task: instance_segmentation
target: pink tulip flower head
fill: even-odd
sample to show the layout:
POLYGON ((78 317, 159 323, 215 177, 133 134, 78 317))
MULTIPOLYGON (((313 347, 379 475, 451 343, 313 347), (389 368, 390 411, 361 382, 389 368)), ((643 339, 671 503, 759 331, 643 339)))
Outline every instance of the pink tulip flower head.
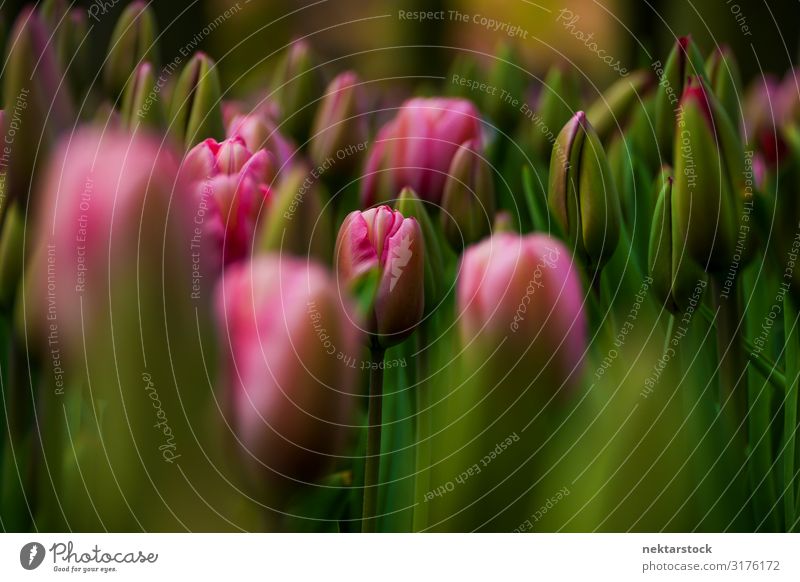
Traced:
POLYGON ((210 253, 212 264, 226 265, 246 257, 250 253, 257 228, 258 217, 264 214, 263 206, 268 199, 272 167, 268 152, 261 150, 252 153, 240 136, 234 136, 219 143, 210 137, 190 150, 183 163, 181 171, 182 177, 192 182, 196 201, 196 211, 195 222, 200 232, 197 243, 201 251, 210 253))
POLYGON ((362 186, 362 202, 365 207, 395 198, 404 187, 410 187, 423 199, 436 204, 440 202, 450 165, 461 144, 471 140, 481 143, 481 120, 477 108, 468 100, 448 98, 413 98, 403 104, 395 118, 380 130, 368 158, 362 186))
POLYGON ((375 268, 379 274, 379 282, 373 310, 368 324, 373 344, 384 348, 400 342, 411 334, 422 318, 424 310, 424 244, 420 226, 414 218, 404 218, 402 214, 385 205, 362 212, 354 211, 346 217, 339 232, 335 254, 340 286, 347 286, 375 268))

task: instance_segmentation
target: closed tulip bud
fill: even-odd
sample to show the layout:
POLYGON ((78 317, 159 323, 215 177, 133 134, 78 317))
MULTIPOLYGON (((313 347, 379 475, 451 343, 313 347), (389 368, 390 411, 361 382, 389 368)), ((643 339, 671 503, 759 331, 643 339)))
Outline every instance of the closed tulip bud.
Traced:
POLYGON ((178 141, 188 149, 208 138, 222 139, 224 134, 220 104, 221 96, 219 75, 213 60, 203 53, 196 53, 183 70, 172 93, 170 112, 170 128, 178 141))
POLYGON ((440 216, 443 233, 455 251, 460 252, 464 246, 477 242, 490 232, 495 210, 494 189, 492 170, 481 149, 478 141, 472 140, 461 145, 453 158, 445 185, 440 216))
POLYGON ((457 495, 446 495, 429 501, 429 517, 432 527, 454 528, 460 531, 509 531, 519 525, 519 511, 539 505, 529 474, 544 475, 553 464, 544 448, 581 382, 583 360, 587 351, 587 322, 583 307, 584 295, 572 254, 561 242, 545 234, 520 235, 513 233, 499 233, 465 250, 459 271, 456 291, 457 319, 461 350, 453 368, 457 375, 447 396, 447 404, 437 415, 432 458, 442 460, 432 468, 434 483, 447 474, 459 475, 474 459, 486 454, 479 452, 506 449, 481 467, 480 473, 461 480, 457 495), (471 510, 461 512, 457 508, 471 506, 471 510))
POLYGON ((297 40, 292 43, 278 67, 274 79, 274 89, 281 118, 281 129, 299 143, 305 143, 308 139, 313 119, 315 102, 324 91, 319 69, 316 64, 316 58, 305 41, 297 40))
POLYGON ((730 120, 738 131, 741 125, 743 92, 739 68, 736 60, 729 47, 723 46, 714 50, 706 62, 706 72, 712 91, 730 120))
POLYGON ((394 208, 403 216, 407 218, 413 218, 418 222, 424 239, 425 257, 425 314, 429 313, 436 309, 447 292, 447 282, 445 274, 445 259, 443 249, 445 243, 442 239, 441 229, 435 227, 427 208, 430 204, 420 200, 412 189, 406 187, 401 191, 394 208))
POLYGON ((552 144, 547 138, 559 128, 563 127, 580 107, 580 89, 578 77, 573 71, 560 66, 552 66, 548 72, 544 80, 538 100, 537 112, 542 122, 542 127, 532 127, 531 144, 539 159, 548 162, 552 149, 552 144))
POLYGON ((119 97, 138 65, 143 61, 158 63, 158 58, 156 40, 158 34, 155 16, 149 4, 143 1, 135 1, 126 7, 120 16, 112 33, 103 73, 105 87, 109 97, 114 101, 119 97))
POLYGON ((734 160, 734 154, 726 152, 724 131, 726 121, 728 131, 732 131, 729 121, 722 115, 713 115, 711 99, 702 83, 694 78, 685 88, 680 104, 681 114, 678 120, 674 150, 675 168, 675 181, 673 187, 673 205, 680 230, 685 233, 689 253, 700 266, 710 273, 720 273, 729 267, 734 255, 738 230, 738 220, 743 202, 741 195, 735 192, 732 183, 732 177, 727 165, 728 159, 734 160))
POLYGON ((592 105, 586 112, 586 116, 600 138, 604 140, 616 129, 623 127, 626 121, 639 105, 642 94, 646 92, 651 85, 652 81, 649 71, 636 71, 612 84, 592 105))
POLYGON ((269 198, 272 169, 268 154, 262 150, 252 153, 240 137, 232 137, 218 143, 210 138, 194 147, 186 156, 181 168, 181 177, 189 183, 195 199, 198 228, 203 232, 198 237, 196 251, 209 254, 207 259, 217 272, 223 266, 242 259, 250 254, 253 248, 258 218, 263 215, 265 202, 269 198))
POLYGON ((650 235, 648 263, 649 271, 653 281, 652 286, 653 292, 670 312, 677 314, 687 308, 698 284, 704 285, 706 278, 705 274, 691 257, 686 248, 685 234, 680 230, 681 223, 674 218, 675 208, 672 193, 674 180, 670 169, 664 168, 655 183, 656 203, 650 235))
POLYGON ((361 164, 364 144, 367 140, 367 119, 363 114, 365 110, 365 100, 358 76, 352 72, 345 72, 336 77, 330 84, 317 111, 311 132, 309 152, 312 160, 318 167, 325 164, 327 160, 334 160, 332 167, 326 173, 338 177, 346 176, 361 164))
POLYGON ((156 86, 156 80, 152 63, 144 62, 137 67, 132 80, 127 84, 123 93, 120 120, 123 127, 131 131, 141 125, 153 128, 160 128, 164 126, 165 118, 160 99, 152 99, 151 94, 156 86))
POLYGON ((52 32, 52 41, 60 68, 66 72, 66 77, 70 87, 73 98, 76 103, 82 103, 85 96, 92 84, 92 77, 90 73, 90 59, 91 45, 88 33, 87 13, 84 9, 76 8, 70 10, 64 0, 58 0, 44 3, 41 10, 42 17, 52 32))
POLYGON ((340 452, 349 428, 354 423, 356 375, 356 369, 346 363, 359 357, 360 340, 350 303, 339 295, 332 276, 324 267, 304 260, 266 254, 228 269, 217 290, 217 323, 225 339, 220 344, 228 347, 223 352, 225 396, 243 457, 254 474, 265 479, 268 487, 297 486, 292 480, 308 481, 324 475, 340 452))
MULTIPOLYGON (((3 167, 5 180, 5 194, 9 201, 14 199, 25 200, 32 185, 32 179, 41 160, 45 158, 51 145, 62 130, 70 126, 73 120, 71 102, 66 87, 62 85, 62 76, 53 48, 49 41, 49 32, 36 11, 26 7, 19 13, 10 36, 3 75, 3 95, 4 125, 2 129, 5 152, 3 167)), ((0 201, 0 221, 7 205, 0 201)))
POLYGON ((481 120, 478 111, 470 101, 459 99, 437 98, 413 98, 404 103, 395 117, 380 130, 368 158, 362 184, 362 202, 365 207, 394 199, 404 187, 411 187, 420 198, 435 204, 440 203, 448 171, 453 158, 462 143, 471 140, 481 140, 481 120))
POLYGON ((286 253, 302 257, 312 257, 324 263, 329 263, 331 256, 332 228, 329 204, 325 204, 318 186, 311 178, 310 169, 303 165, 297 165, 287 170, 272 190, 268 207, 265 211, 257 244, 259 250, 286 253))
POLYGON ((705 75, 705 67, 702 56, 690 35, 678 38, 669 55, 659 79, 659 83, 656 93, 655 120, 654 124, 660 150, 663 156, 671 155, 675 131, 676 117, 680 100, 689 77, 705 75))
POLYGON ((551 158, 548 197, 548 203, 555 218, 573 249, 592 274, 602 268, 615 251, 619 240, 620 216, 619 198, 603 148, 597 135, 583 112, 578 112, 562 129, 555 142, 551 158))
POLYGON ((239 113, 232 115, 227 125, 227 137, 238 136, 242 138, 250 151, 257 151, 263 149, 270 153, 275 164, 276 174, 280 177, 290 170, 293 163, 299 161, 298 149, 293 142, 279 131, 275 122, 267 115, 261 112, 253 112, 247 114, 239 113))
POLYGON ((340 229, 336 245, 335 258, 340 286, 349 286, 369 271, 376 269, 380 275, 373 308, 367 323, 372 347, 386 348, 396 344, 408 337, 422 320, 425 302, 424 289, 425 251, 423 236, 418 222, 413 218, 404 218, 402 214, 385 205, 362 212, 354 211, 346 217, 340 229))
POLYGON ((579 276, 570 253, 560 242, 545 234, 521 235, 509 233, 500 233, 467 249, 463 257, 457 285, 457 300, 460 332, 465 346, 471 346, 482 356, 489 356, 502 344, 502 353, 494 356, 504 363, 516 360, 523 352, 528 354, 525 364, 519 363, 526 371, 548 369, 559 381, 550 388, 558 388, 562 385, 574 386, 580 376, 580 367, 586 348, 587 322, 582 308, 583 296, 579 276))

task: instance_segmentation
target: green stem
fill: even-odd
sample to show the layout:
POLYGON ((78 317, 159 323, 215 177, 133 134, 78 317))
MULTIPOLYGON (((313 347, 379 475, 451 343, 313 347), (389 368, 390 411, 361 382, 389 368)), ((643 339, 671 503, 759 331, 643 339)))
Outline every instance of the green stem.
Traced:
MULTIPOLYGON (((787 387, 786 377, 783 372, 775 362, 757 351, 754 345, 746 338, 742 335, 740 339, 741 344, 745 351, 745 355, 756 370, 776 388, 785 393, 787 387)), ((711 325, 715 325, 714 316, 713 312, 705 305, 701 305, 699 311, 705 320, 711 325)))
POLYGON ((742 322, 737 289, 738 281, 734 282, 729 296, 723 298, 721 282, 712 276, 713 299, 717 310, 717 347, 719 366, 719 403, 722 415, 727 416, 730 428, 738 434, 743 446, 746 445, 746 424, 742 421, 746 418, 747 402, 746 404, 747 393, 746 362, 742 348, 742 322))
POLYGON ((794 482, 795 438, 797 426, 798 376, 800 372, 800 351, 798 327, 798 312, 791 298, 787 298, 784 303, 785 353, 785 366, 788 383, 784 401, 784 412, 783 445, 781 451, 783 475, 783 490, 785 525, 786 531, 791 531, 795 520, 795 495, 794 482))
POLYGON ((429 472, 431 460, 431 450, 430 435, 431 431, 430 396, 430 391, 425 380, 429 375, 427 323, 423 323, 417 331, 420 349, 418 353, 417 370, 417 380, 415 389, 416 407, 416 470, 414 499, 417 504, 414 509, 413 518, 413 532, 421 531, 426 527, 428 518, 427 503, 420 503, 429 488, 430 479, 429 472))
MULTIPOLYGON (((383 366, 370 366, 368 415, 367 438, 367 449, 362 519, 362 533, 376 532, 378 491, 380 462, 382 417, 383 385, 383 366)), ((373 364, 383 362, 385 350, 378 348, 373 348, 371 358, 373 364)))

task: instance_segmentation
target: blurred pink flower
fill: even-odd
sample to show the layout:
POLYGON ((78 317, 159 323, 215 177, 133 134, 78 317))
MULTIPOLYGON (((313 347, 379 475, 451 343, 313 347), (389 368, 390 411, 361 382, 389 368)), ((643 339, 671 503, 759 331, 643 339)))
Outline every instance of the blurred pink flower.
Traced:
POLYGON ((339 451, 354 411, 357 367, 350 365, 359 354, 360 340, 350 305, 342 302, 330 273, 323 267, 303 260, 264 254, 226 269, 217 290, 217 321, 223 338, 224 384, 236 434, 257 473, 265 470, 260 464, 289 478, 312 479, 319 475, 339 451))
POLYGON ((268 199, 272 168, 268 153, 261 149, 252 154, 241 137, 235 136, 219 142, 210 137, 190 150, 183 162, 181 170, 182 177, 191 183, 196 202, 195 224, 202 230, 202 238, 198 242, 202 249, 208 249, 213 264, 225 265, 243 258, 250 254, 259 218, 265 211, 263 207, 268 199))
POLYGON ((362 212, 354 211, 346 217, 339 231, 336 247, 336 262, 340 284, 348 285, 372 269, 379 269, 380 276, 374 308, 369 326, 374 341, 384 348, 397 343, 411 334, 422 318, 424 310, 424 244, 420 227, 415 218, 404 218, 402 214, 385 205, 362 212))
POLYGON ((239 113, 232 115, 230 120, 226 125, 227 129, 226 134, 229 138, 240 137, 250 151, 254 152, 264 149, 271 155, 275 164, 276 173, 283 176, 290 167, 301 159, 295 144, 278 130, 277 125, 270 117, 263 112, 257 111, 249 113, 239 113))
POLYGON ((368 157, 362 187, 362 201, 365 207, 394 199, 403 187, 411 187, 422 199, 438 204, 441 199, 446 178, 452 160, 460 145, 470 140, 481 143, 481 117, 475 106, 469 100, 450 98, 414 98, 405 102, 394 119, 385 125, 379 132, 368 157))
POLYGON ((457 299, 461 336, 468 350, 474 345, 487 357, 502 343, 499 357, 513 360, 524 357, 517 365, 542 368, 548 366, 561 382, 576 380, 586 346, 587 322, 582 308, 583 296, 580 280, 571 254, 561 242, 544 234, 520 235, 508 233, 500 233, 467 249, 463 258, 457 286, 457 299))

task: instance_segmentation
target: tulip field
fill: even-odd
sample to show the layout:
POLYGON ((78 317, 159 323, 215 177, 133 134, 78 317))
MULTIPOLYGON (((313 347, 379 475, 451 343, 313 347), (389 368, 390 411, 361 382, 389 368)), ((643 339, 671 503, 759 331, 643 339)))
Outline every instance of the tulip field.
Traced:
MULTIPOLYGON (((153 2, 85 3, 49 0, 15 10, 0 3, 0 80, 0 531, 16 532, 796 532, 800 527, 800 81, 792 65, 756 73, 739 65, 753 54, 674 29, 665 42, 643 37, 631 60, 590 18, 544 1, 550 28, 566 35, 551 46, 511 17, 495 16, 487 3, 454 3, 462 12, 420 5, 361 7, 341 27, 376 18, 368 36, 314 33, 285 32, 297 7, 289 2, 282 17, 252 3, 203 2, 189 11, 199 24, 175 26, 153 2), (403 58, 430 42, 438 21, 502 40, 487 51, 455 34, 434 37, 448 50, 403 58), (247 48, 247 68, 236 47, 250 38, 234 28, 249 19, 282 38, 276 50, 247 48), (413 26, 420 32, 408 41, 393 32, 413 26)), ((746 35, 744 15, 724 7, 728 27, 746 35)))

